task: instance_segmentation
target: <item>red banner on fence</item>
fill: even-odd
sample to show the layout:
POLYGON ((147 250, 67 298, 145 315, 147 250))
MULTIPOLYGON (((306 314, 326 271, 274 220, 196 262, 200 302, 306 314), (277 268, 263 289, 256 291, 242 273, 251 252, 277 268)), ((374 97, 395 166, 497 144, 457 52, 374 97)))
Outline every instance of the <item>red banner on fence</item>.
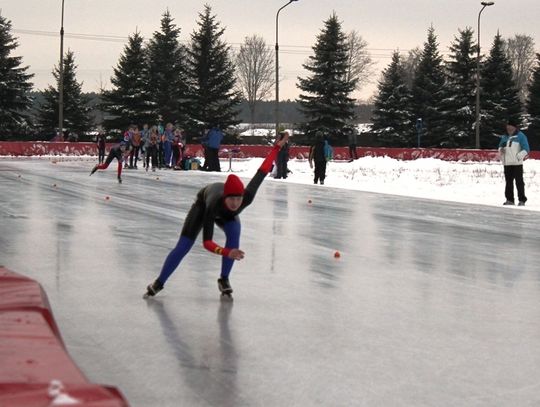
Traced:
MULTIPOLYGON (((420 158, 435 158, 447 161, 498 161, 498 150, 454 149, 381 148, 357 147, 358 157, 368 156, 379 157, 389 157, 402 160, 412 160, 420 158)), ((93 156, 97 155, 97 147, 95 143, 79 142, 0 142, 0 156, 29 156, 58 155, 77 156, 88 155, 93 156)), ((271 147, 264 145, 221 145, 220 156, 224 158, 230 155, 234 157, 265 157, 271 147)), ((291 146, 289 152, 291 158, 307 158, 309 153, 309 146, 291 146)), ((202 157, 205 151, 200 144, 187 144, 185 153, 192 156, 202 157)), ((334 158, 338 160, 349 160, 349 152, 348 147, 334 147, 334 158)), ((540 152, 534 151, 530 153, 530 158, 540 159, 540 152)), ((108 149, 114 144, 108 144, 108 149)))

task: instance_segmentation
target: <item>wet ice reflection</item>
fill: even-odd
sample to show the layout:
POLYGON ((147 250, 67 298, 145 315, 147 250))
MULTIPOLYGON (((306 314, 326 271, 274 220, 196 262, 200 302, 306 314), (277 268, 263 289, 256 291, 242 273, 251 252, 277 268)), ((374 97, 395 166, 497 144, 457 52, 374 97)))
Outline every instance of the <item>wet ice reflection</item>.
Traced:
MULTIPOLYGON (((235 292, 234 304, 221 303, 216 284, 220 261, 197 244, 156 299, 147 302, 140 299, 146 284, 155 278, 167 253, 177 241, 182 222, 198 188, 208 182, 222 180, 225 174, 167 171, 156 176, 139 171, 127 173, 123 185, 116 184, 114 174, 107 172, 88 178, 89 163, 75 162, 52 165, 46 161, 0 161, 2 200, 0 204, 0 257, 2 265, 39 280, 45 288, 69 351, 92 381, 118 386, 134 406, 237 405, 533 405, 540 402, 536 372, 540 369, 539 326, 540 262, 536 252, 540 241, 540 220, 529 212, 515 212, 510 218, 504 209, 388 196, 266 180, 255 201, 241 216, 243 233, 240 241, 247 257, 235 265, 231 279, 235 292), (342 257, 332 256, 337 249, 342 257)), ((224 235, 216 230, 216 239, 221 241, 224 235)))

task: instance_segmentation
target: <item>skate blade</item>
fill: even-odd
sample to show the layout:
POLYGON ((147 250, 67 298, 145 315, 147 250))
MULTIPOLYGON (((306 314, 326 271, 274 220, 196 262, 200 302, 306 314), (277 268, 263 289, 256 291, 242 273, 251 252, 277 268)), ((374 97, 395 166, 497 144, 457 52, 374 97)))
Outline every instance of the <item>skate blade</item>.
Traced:
POLYGON ((233 301, 233 298, 231 293, 228 293, 222 292, 220 298, 221 300, 228 301, 233 301))

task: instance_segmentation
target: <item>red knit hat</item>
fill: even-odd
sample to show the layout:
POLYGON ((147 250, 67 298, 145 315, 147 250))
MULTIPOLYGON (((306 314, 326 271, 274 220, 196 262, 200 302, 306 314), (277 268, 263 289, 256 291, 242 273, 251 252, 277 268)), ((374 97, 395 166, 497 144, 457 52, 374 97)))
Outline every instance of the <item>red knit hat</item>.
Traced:
POLYGON ((232 196, 240 196, 244 194, 244 186, 242 182, 239 177, 231 173, 227 178, 224 186, 224 190, 223 197, 232 196))

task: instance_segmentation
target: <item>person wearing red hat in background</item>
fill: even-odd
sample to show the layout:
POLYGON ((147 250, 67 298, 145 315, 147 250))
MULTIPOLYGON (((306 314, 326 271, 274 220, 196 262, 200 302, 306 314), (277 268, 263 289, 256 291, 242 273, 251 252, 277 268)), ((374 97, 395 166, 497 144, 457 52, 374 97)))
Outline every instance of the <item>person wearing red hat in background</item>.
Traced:
POLYGON ((159 276, 154 282, 148 285, 144 297, 154 296, 163 289, 166 282, 192 247, 199 233, 203 230, 203 246, 212 253, 222 256, 222 265, 218 286, 222 294, 232 294, 232 288, 229 281, 229 275, 235 260, 240 260, 244 258, 244 252, 239 249, 239 242, 241 229, 239 215, 243 209, 252 203, 259 187, 270 170, 275 159, 280 149, 287 141, 288 137, 286 136, 276 143, 259 168, 255 175, 245 188, 240 178, 233 174, 228 175, 225 183, 219 182, 210 184, 201 189, 197 194, 196 199, 187 215, 177 244, 168 255, 163 265, 159 276), (214 224, 223 229, 226 237, 224 248, 213 241, 214 224))

